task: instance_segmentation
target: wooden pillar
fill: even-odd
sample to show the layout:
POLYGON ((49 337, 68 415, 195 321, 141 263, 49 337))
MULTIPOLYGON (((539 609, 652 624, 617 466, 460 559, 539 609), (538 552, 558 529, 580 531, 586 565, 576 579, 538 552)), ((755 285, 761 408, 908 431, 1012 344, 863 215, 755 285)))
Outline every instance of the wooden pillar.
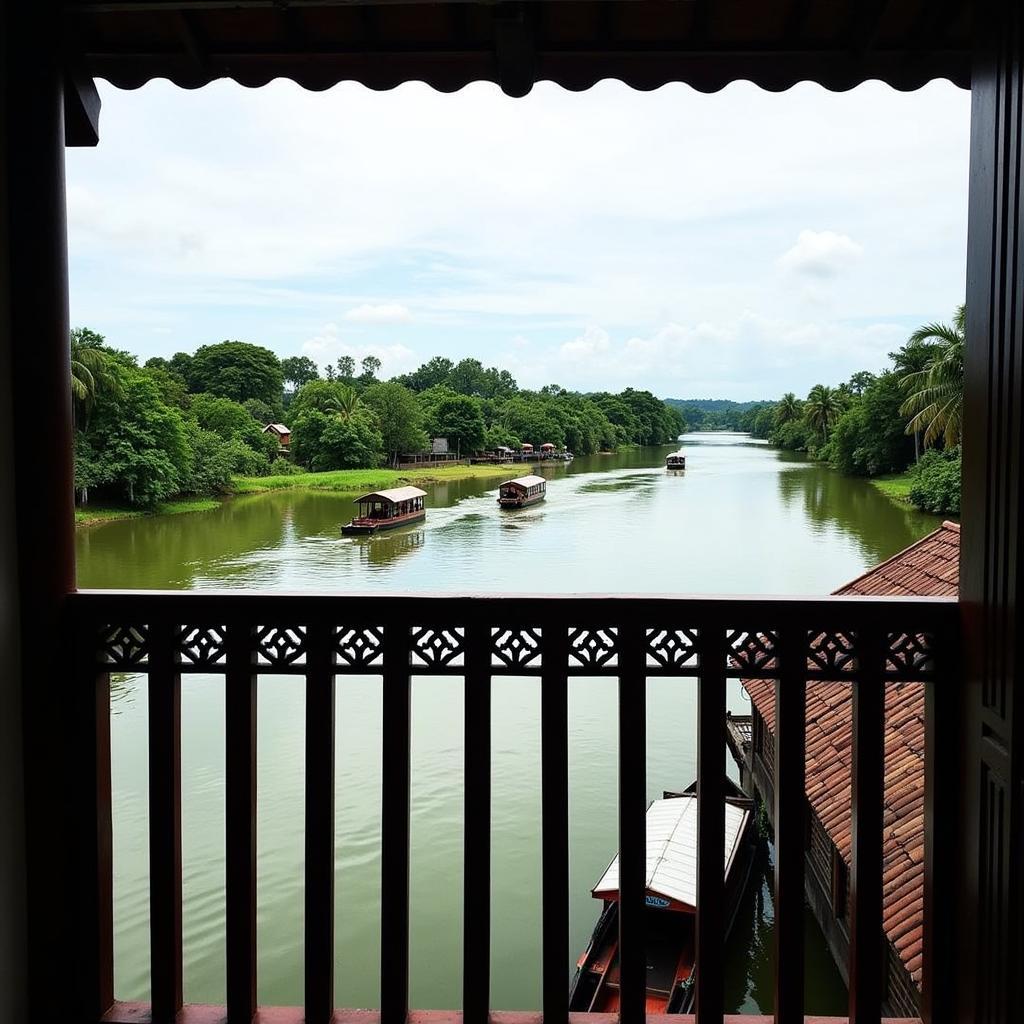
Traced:
POLYGON ((68 879, 70 844, 62 831, 67 774, 75 756, 61 737, 60 688, 70 674, 71 655, 62 621, 64 598, 75 586, 66 223, 65 210, 63 93, 58 13, 50 0, 4 5, 4 33, 7 43, 3 160, 6 166, 6 281, 10 337, 11 421, 13 425, 13 488, 19 569, 20 643, 25 666, 22 681, 27 853, 29 996, 38 1014, 52 1008, 54 994, 68 991, 68 958, 78 954, 65 942, 75 907, 68 879))
POLYGON ((1022 652, 1019 613, 1024 601, 1022 461, 1024 457, 1024 389, 1021 382, 1024 359, 1024 233, 1022 229, 1022 105, 1024 101, 1024 16, 1018 3, 977 3, 974 18, 977 41, 972 80, 972 121, 968 251, 963 524, 961 538, 961 591, 964 631, 964 683, 961 693, 961 818, 959 831, 948 838, 958 843, 960 907, 955 958, 959 997, 958 1021, 1001 1024, 1020 1019, 1019 982, 1022 948, 1024 833, 1024 700, 1016 699, 1022 652))
MULTIPOLYGON (((0 77, 0 822, 0 909, 0 1020, 23 1020, 27 1014, 28 1000, 26 947, 27 923, 25 896, 26 875, 22 741, 22 702, 20 681, 18 571, 15 497, 13 488, 14 464, 13 419, 11 413, 11 389, 10 270, 13 260, 8 221, 8 183, 6 170, 10 144, 7 122, 7 100, 11 93, 7 74, 0 77)), ((7 68, 8 35, 5 22, 0 29, 0 68, 7 68)))

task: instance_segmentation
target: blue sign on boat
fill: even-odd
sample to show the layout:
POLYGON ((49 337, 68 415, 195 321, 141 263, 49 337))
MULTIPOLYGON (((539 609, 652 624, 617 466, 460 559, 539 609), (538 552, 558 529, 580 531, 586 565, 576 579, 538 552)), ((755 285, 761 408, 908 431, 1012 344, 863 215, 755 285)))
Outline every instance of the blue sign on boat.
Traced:
POLYGON ((670 906, 670 901, 661 897, 648 894, 645 898, 646 905, 659 908, 665 908, 670 906))

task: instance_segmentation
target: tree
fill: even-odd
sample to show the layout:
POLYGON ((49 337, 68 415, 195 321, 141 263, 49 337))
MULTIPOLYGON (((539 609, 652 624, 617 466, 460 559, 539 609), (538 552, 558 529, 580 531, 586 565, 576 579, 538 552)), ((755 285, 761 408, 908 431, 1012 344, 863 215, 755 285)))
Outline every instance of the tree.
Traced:
POLYGON ((325 368, 325 376, 326 380, 331 382, 335 381, 337 374, 334 365, 328 364, 325 368))
POLYGON ((382 364, 380 359, 372 355, 368 355, 361 361, 361 366, 362 372, 361 376, 364 381, 368 383, 375 379, 378 372, 382 364))
POLYGON ((347 380, 352 380, 355 376, 355 362, 353 357, 349 355, 345 355, 337 358, 337 372, 340 377, 347 380))
POLYGON ((284 379, 281 364, 276 355, 266 348, 240 341, 225 341, 220 343, 200 347, 192 358, 186 378, 191 392, 204 392, 242 402, 250 398, 257 398, 276 408, 280 406, 284 379))
POLYGON ((157 384, 141 370, 125 370, 120 396, 111 396, 97 407, 88 433, 83 435, 79 445, 82 474, 76 469, 76 485, 81 489, 91 486, 106 488, 117 497, 134 504, 150 506, 178 492, 189 471, 191 455, 184 421, 180 412, 165 405, 161 400, 157 384))
POLYGON ((382 460, 383 442, 374 417, 367 409, 360 408, 345 421, 316 409, 309 409, 301 413, 293 424, 292 450, 296 460, 315 471, 378 466, 382 460))
POLYGON ((774 419, 776 425, 781 427, 790 422, 799 419, 802 414, 801 404, 793 392, 786 392, 775 406, 774 419))
POLYGON ((821 437, 825 444, 828 440, 829 429, 837 417, 839 410, 839 405, 835 394, 832 389, 824 385, 818 384, 813 387, 809 393, 804 406, 804 414, 808 423, 821 437))
POLYGON ((348 420, 361 407, 361 397, 354 387, 348 384, 337 384, 334 411, 341 420, 348 420))
POLYGON ((396 381, 374 383, 362 396, 362 402, 376 415, 383 445, 383 450, 391 462, 397 462, 397 457, 403 452, 413 452, 425 449, 430 442, 423 428, 422 413, 413 393, 396 381))
POLYGON ((271 406, 259 399, 247 399, 242 405, 252 418, 260 427, 264 427, 268 424, 275 421, 275 411, 271 406))
POLYGON ((837 419, 830 444, 830 461, 834 467, 847 474, 874 476, 882 473, 899 472, 906 468, 912 457, 912 447, 899 411, 903 398, 898 376, 892 372, 886 372, 877 377, 853 403, 837 419))
POLYGON ((951 448, 959 444, 962 431, 966 314, 965 305, 960 305, 955 313, 952 325, 933 323, 924 325, 912 334, 906 347, 928 344, 932 346, 925 366, 905 376, 903 382, 909 393, 901 408, 903 414, 911 417, 906 427, 907 433, 924 430, 924 443, 926 447, 941 439, 946 447, 951 448))
POLYGON ((450 446, 460 453, 480 450, 484 442, 485 424, 479 399, 462 395, 453 395, 441 400, 436 406, 427 422, 428 428, 432 436, 447 437, 450 446))
POLYGON ((186 381, 170 365, 168 361, 157 357, 146 360, 142 371, 155 382, 160 390, 162 399, 166 404, 183 409, 188 406, 188 394, 186 381))
POLYGON ((88 328, 74 328, 70 335, 71 389, 75 410, 76 421, 85 423, 98 397, 105 395, 119 397, 123 390, 117 362, 105 348, 105 338, 88 328))
POLYGON ((849 393, 854 396, 860 396, 877 380, 876 375, 868 371, 860 371, 852 375, 846 386, 849 393))
POLYGON ((319 371, 315 362, 307 356, 292 356, 281 360, 281 369, 285 383, 290 384, 293 391, 302 387, 303 385, 319 378, 319 371))

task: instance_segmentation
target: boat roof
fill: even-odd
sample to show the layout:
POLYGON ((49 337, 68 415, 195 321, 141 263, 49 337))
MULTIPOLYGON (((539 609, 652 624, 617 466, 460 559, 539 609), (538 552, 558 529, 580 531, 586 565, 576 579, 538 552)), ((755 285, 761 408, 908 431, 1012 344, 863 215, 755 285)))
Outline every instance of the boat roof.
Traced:
POLYGON ((425 491, 412 485, 398 488, 377 491, 365 494, 356 499, 359 503, 374 500, 381 500, 396 503, 427 495, 425 491))
POLYGON ((517 478, 506 482, 505 486, 515 485, 528 488, 540 484, 546 484, 546 478, 536 475, 528 475, 523 477, 517 478))
MULTIPOLYGON (((690 795, 652 801, 646 813, 646 887, 649 891, 692 907, 697 906, 697 797, 690 795)), ((725 806, 725 826, 724 865, 727 874, 738 847, 751 811, 727 802, 725 806)), ((616 893, 619 888, 619 861, 616 855, 593 890, 595 896, 616 893)))

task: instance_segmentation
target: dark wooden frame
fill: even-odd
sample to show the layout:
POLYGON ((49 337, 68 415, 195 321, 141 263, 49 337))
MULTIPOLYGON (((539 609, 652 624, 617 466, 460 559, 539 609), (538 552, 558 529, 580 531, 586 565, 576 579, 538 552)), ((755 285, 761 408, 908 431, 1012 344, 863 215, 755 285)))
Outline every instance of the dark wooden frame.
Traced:
MULTIPOLYGON (((32 380, 33 388, 13 388, 15 498, 20 568, 16 600, 25 665, 23 675, 29 974, 32 1019, 94 1022, 112 1003, 109 976, 109 788, 102 757, 108 738, 105 673, 92 666, 89 604, 66 600, 75 588, 67 337, 68 319, 63 142, 96 144, 99 108, 89 69, 55 29, 57 5, 41 1, 2 6, 6 54, 2 151, 6 180, 5 336, 14 380, 32 380)), ((927 701, 926 886, 924 1017, 929 1021, 1010 1022, 1016 973, 1024 949, 1021 873, 1009 870, 1024 855, 1024 702, 1014 700, 1021 653, 1017 617, 1022 601, 1022 503, 1024 318, 1021 186, 1024 29, 1019 4, 973 3, 975 28, 967 295, 968 317, 960 630, 950 627, 937 641, 951 643, 939 659, 949 685, 929 684, 927 701), (935 756, 936 744, 961 750, 960 761, 945 765, 935 756), (957 637, 963 638, 963 677, 957 675, 957 637), (935 897, 954 892, 955 908, 935 897)), ((877 73, 905 87, 945 73, 962 82, 962 52, 943 53, 937 31, 914 52, 880 56, 869 47, 883 5, 871 5, 874 15, 851 26, 844 55, 786 52, 768 43, 756 53, 703 50, 699 33, 686 51, 627 47, 602 35, 576 72, 577 55, 543 57, 565 83, 581 87, 616 66, 636 85, 658 84, 698 67, 701 87, 714 88, 740 76, 777 89, 806 76, 833 87, 849 87, 877 73)), ((563 951, 564 833, 557 820, 564 805, 564 671, 545 668, 544 809, 552 825, 544 840, 545 1014, 565 1016, 553 958, 563 951)), ((159 702, 170 721, 154 716, 153 774, 164 819, 155 826, 168 846, 154 861, 158 926, 153 948, 174 958, 177 944, 175 786, 162 775, 175 759, 175 667, 162 662, 159 702)), ((512 93, 529 88, 533 54, 513 18, 486 64, 440 53, 353 52, 343 57, 351 75, 393 85, 416 60, 434 62, 444 82, 491 73, 512 93)), ((385 826, 389 848, 386 934, 396 950, 407 948, 408 778, 399 761, 385 776, 385 826)), ((252 840, 245 831, 228 852, 234 876, 230 987, 234 1017, 244 1018, 251 1007, 251 925, 246 918, 251 883, 252 840)), ((229 766, 233 819, 244 825, 252 813, 251 667, 238 664, 229 766)), ((209 59, 182 18, 189 51, 171 61, 193 85, 210 79, 209 59)), ((397 967, 385 975, 385 1015, 398 1020, 408 1009, 403 977, 397 967)), ((264 54, 248 54, 237 74, 251 83, 277 76, 282 65, 264 54)), ((168 1016, 177 1001, 177 964, 161 964, 157 1014, 168 1016)), ((120 54, 107 62, 112 74, 143 81, 155 63, 120 54)), ((862 766, 874 740, 869 684, 861 704, 858 749, 862 766)), ((322 965, 307 972, 307 997, 320 1015, 329 1001, 322 965)), ((388 699, 399 711, 408 702, 408 672, 400 667, 387 674, 388 699)), ((861 863, 855 893, 863 914, 876 889, 873 865, 861 863)), ((858 1018, 875 1017, 871 979, 857 980, 858 1018)), ((858 804, 870 813, 876 781, 870 767, 857 782, 858 804)), ((751 628, 767 628, 764 602, 732 604, 751 613, 751 628)), ((862 821, 857 845, 868 853, 878 822, 862 821)), ((222 1009, 184 1008, 179 1021, 208 1020, 222 1009)), ((311 839, 310 858, 323 885, 324 845, 311 839)), ((399 752, 408 740, 406 714, 387 742, 399 752)), ((306 794, 322 823, 326 815, 322 794, 306 794)), ((810 5, 798 2, 792 21, 800 29, 810 5)), ((545 648, 560 651, 564 638, 545 635, 545 648)), ((267 596, 269 621, 285 606, 267 596)), ((790 604, 794 617, 815 611, 811 605, 790 604)), ((607 622, 635 614, 609 607, 607 622)), ((202 615, 202 605, 189 605, 185 622, 202 615)), ((950 5, 935 4, 937 24, 950 5)), ((308 47, 290 58, 315 58, 308 47)))

